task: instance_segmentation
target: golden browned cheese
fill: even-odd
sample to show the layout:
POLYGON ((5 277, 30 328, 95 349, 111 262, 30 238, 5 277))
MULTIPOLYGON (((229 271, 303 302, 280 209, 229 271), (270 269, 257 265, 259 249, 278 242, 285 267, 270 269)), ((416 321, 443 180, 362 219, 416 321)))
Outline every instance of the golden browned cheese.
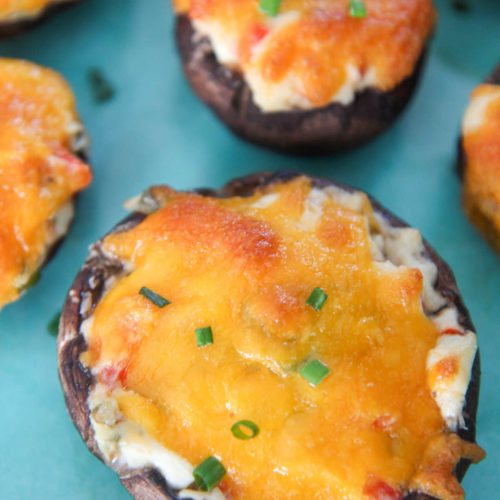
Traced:
POLYGON ((301 95, 317 107, 328 104, 334 95, 340 92, 350 78, 349 67, 359 73, 361 79, 368 76, 367 83, 384 91, 390 90, 411 74, 426 45, 435 21, 435 12, 431 0, 365 0, 367 15, 363 20, 349 16, 349 2, 345 0, 283 0, 279 11, 282 20, 289 16, 285 27, 259 11, 259 0, 173 0, 177 13, 188 13, 192 20, 209 23, 220 32, 220 39, 226 38, 228 50, 236 52, 239 67, 244 72, 255 71, 267 83, 283 83, 288 75, 293 74, 300 82, 301 95), (272 40, 268 40, 268 34, 273 34, 272 40))
POLYGON ((19 294, 19 276, 28 276, 37 270, 46 255, 48 242, 54 237, 55 229, 54 217, 63 206, 72 200, 75 193, 88 185, 91 179, 90 168, 70 153, 72 139, 79 126, 73 95, 64 80, 54 72, 24 61, 0 59, 0 306, 17 298, 19 294))
POLYGON ((0 0, 0 22, 3 20, 15 20, 21 17, 27 17, 35 16, 41 12, 51 4, 60 3, 61 0, 0 0))
POLYGON ((484 84, 477 87, 471 96, 471 105, 480 105, 479 111, 473 116, 472 121, 464 121, 463 145, 465 154, 465 162, 463 194, 464 205, 471 220, 481 230, 496 249, 500 252, 500 86, 491 84, 484 84))
POLYGON ((455 434, 441 434, 431 438, 410 485, 410 487, 424 491, 436 498, 445 498, 449 500, 460 500, 464 498, 464 490, 456 479, 452 473, 458 461, 461 457, 465 458, 475 464, 485 458, 486 454, 477 444, 464 441, 455 434))
MULTIPOLYGON (((126 263, 127 275, 113 285, 97 306, 86 334, 89 349, 81 359, 109 389, 124 388, 115 392, 122 414, 144 427, 153 438, 195 465, 208 455, 217 455, 229 471, 219 486, 230 499, 402 499, 424 453, 439 460, 440 454, 426 447, 445 431, 445 423, 427 385, 426 360, 440 333, 423 312, 421 307, 422 275, 418 269, 385 267, 372 261, 366 217, 326 197, 320 209, 308 179, 302 178, 267 188, 247 198, 214 199, 157 187, 155 196, 164 200, 165 206, 131 230, 105 237, 103 250, 126 263), (299 374, 300 367, 314 358, 326 364, 331 372, 316 388, 299 374), (261 433, 252 440, 238 440, 231 434, 231 426, 243 418, 257 423, 261 433), (172 303, 161 309, 138 293, 145 285, 172 303), (316 286, 329 296, 319 312, 305 302, 316 286), (211 325, 214 343, 198 348, 194 330, 211 325)), ((366 214, 372 213, 369 202, 365 199, 366 214)))

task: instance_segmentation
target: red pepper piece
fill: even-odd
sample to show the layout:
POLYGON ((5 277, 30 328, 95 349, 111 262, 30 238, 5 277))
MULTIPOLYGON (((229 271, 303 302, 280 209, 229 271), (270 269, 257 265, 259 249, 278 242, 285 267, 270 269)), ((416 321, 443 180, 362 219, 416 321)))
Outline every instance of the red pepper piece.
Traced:
POLYGON ((252 47, 258 44, 269 32, 268 28, 265 26, 261 24, 257 23, 255 23, 252 29, 251 44, 252 47))
POLYGON ((367 495, 375 500, 403 500, 403 494, 385 482, 373 476, 370 476, 367 481, 363 489, 363 494, 367 495))
POLYGON ((461 331, 457 329, 451 328, 447 328, 441 332, 441 334, 446 335, 464 335, 464 332, 461 331))
POLYGON ((119 363, 117 364, 113 364, 107 365, 101 369, 98 375, 99 381, 108 387, 115 387, 119 383, 123 386, 126 379, 128 366, 123 363, 119 363))

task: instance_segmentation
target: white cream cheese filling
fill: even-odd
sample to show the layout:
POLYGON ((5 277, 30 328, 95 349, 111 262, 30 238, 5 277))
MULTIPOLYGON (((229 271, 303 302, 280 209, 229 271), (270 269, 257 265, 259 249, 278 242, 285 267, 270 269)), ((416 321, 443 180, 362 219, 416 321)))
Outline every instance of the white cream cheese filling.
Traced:
POLYGON ((72 120, 67 124, 66 130, 70 138, 69 143, 71 152, 76 155, 81 154, 88 154, 90 146, 90 138, 86 131, 84 126, 82 122, 78 120, 72 120))
POLYGON ((193 482, 193 473, 194 467, 187 461, 174 452, 161 445, 146 432, 143 427, 125 418, 119 411, 115 396, 120 389, 110 392, 102 383, 97 383, 89 394, 88 405, 91 411, 90 418, 96 442, 109 465, 119 473, 123 470, 136 469, 151 467, 158 469, 171 487, 180 491, 178 497, 183 498, 190 498, 204 500, 221 500, 225 498, 221 491, 217 487, 209 492, 202 492, 188 489, 193 482))
MULTIPOLYGON (((296 11, 291 11, 272 17, 268 17, 265 24, 269 32, 254 48, 249 66, 246 70, 242 71, 238 55, 238 38, 236 34, 232 34, 217 21, 196 19, 192 21, 195 32, 195 39, 206 37, 210 42, 218 62, 234 70, 241 71, 244 79, 252 91, 253 100, 260 109, 265 112, 276 112, 297 109, 307 110, 318 107, 307 98, 300 78, 292 70, 280 81, 269 81, 261 72, 259 61, 269 45, 273 42, 273 38, 283 29, 300 19, 300 13, 296 11)), ((362 73, 354 63, 348 62, 345 67, 346 73, 346 79, 341 88, 330 98, 329 103, 339 103, 347 106, 354 101, 356 93, 370 86, 376 87, 378 82, 375 68, 371 67, 362 73)))
POLYGON ((99 443, 100 448, 107 460, 119 469, 124 466, 131 468, 156 467, 164 477, 169 478, 169 484, 174 488, 178 489, 186 487, 193 481, 193 468, 189 462, 173 452, 165 448, 147 434, 143 427, 128 420, 123 420, 118 410, 115 399, 98 394, 101 390, 106 391, 105 387, 98 384, 94 390, 89 402, 92 414, 92 422, 96 439, 99 443))
POLYGON ((464 136, 480 128, 484 121, 486 111, 490 103, 500 98, 500 85, 488 85, 488 90, 483 93, 472 97, 465 112, 462 124, 462 132, 464 136))
POLYGON ((462 412, 465 401, 465 397, 471 375, 471 370, 476 352, 477 348, 476 335, 470 331, 466 331, 465 335, 441 335, 438 339, 437 345, 429 352, 427 360, 427 369, 429 370, 441 361, 451 356, 458 360, 458 372, 451 381, 442 382, 438 380, 432 388, 432 394, 441 410, 442 415, 449 429, 454 430, 465 426, 464 418, 462 412))
MULTIPOLYGON (((427 370, 449 356, 457 357, 459 368, 458 373, 450 383, 439 383, 430 389, 449 430, 453 431, 464 426, 463 409, 467 389, 470 381, 472 365, 477 351, 476 337, 473 332, 464 330, 458 323, 458 313, 454 305, 450 303, 434 289, 437 273, 436 265, 426 257, 422 237, 417 230, 410 228, 394 228, 379 212, 371 216, 371 205, 367 196, 359 191, 349 192, 334 186, 321 189, 314 187, 306 200, 299 227, 307 231, 313 231, 321 217, 323 204, 330 197, 340 204, 366 216, 374 260, 386 272, 396 271, 399 266, 417 268, 423 273, 423 299, 426 305, 425 312, 441 331, 451 328, 460 331, 464 335, 440 335, 436 345, 427 356, 427 370)), ((91 411, 90 420, 98 446, 109 465, 119 473, 123 468, 130 469, 154 467, 161 471, 167 483, 180 490, 178 497, 199 500, 224 500, 224 494, 217 488, 208 493, 191 490, 193 466, 180 456, 162 446, 149 436, 143 428, 137 424, 126 420, 120 413, 113 392, 98 382, 89 393, 88 404, 91 411)), ((272 193, 264 196, 252 205, 254 209, 268 208, 279 199, 280 194, 272 193)), ((129 202, 128 209, 142 209, 142 197, 138 196, 129 202)), ((92 320, 92 315, 81 326, 82 333, 86 338, 92 320)), ((112 287, 118 278, 112 277, 106 281, 106 291, 112 287)), ((82 305, 82 314, 90 312, 90 304, 82 305)), ((94 375, 100 370, 97 366, 93 371, 94 375)), ((146 212, 150 213, 148 204, 146 212)))

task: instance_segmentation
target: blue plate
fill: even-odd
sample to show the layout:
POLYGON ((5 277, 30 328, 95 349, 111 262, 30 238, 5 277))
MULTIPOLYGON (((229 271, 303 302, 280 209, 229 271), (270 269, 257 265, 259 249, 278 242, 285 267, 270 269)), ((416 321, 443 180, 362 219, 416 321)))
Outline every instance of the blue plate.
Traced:
POLYGON ((130 498, 113 473, 89 453, 67 415, 57 376, 55 338, 48 334, 46 325, 62 304, 66 292, 87 253, 87 246, 125 215, 121 202, 154 183, 167 183, 179 189, 205 186, 218 186, 233 177, 265 169, 294 169, 339 180, 367 191, 410 224, 417 227, 454 269, 459 285, 476 326, 482 351, 483 373, 477 440, 490 454, 485 462, 471 468, 464 482, 469 500, 500 498, 500 394, 498 390, 500 341, 500 260, 467 221, 460 205, 460 185, 454 170, 457 134, 470 90, 489 73, 500 58, 500 4, 497 0, 467 1, 471 9, 465 13, 452 9, 452 0, 438 1, 440 21, 422 84, 404 116, 384 136, 351 153, 319 159, 295 158, 274 154, 234 138, 194 96, 184 81, 173 41, 173 17, 168 0, 88 0, 56 16, 25 36, 0 42, 0 56, 23 57, 59 70, 73 86, 81 114, 93 140, 92 156, 95 178, 91 187, 79 199, 77 217, 70 234, 54 260, 45 268, 41 281, 24 298, 0 312, 0 499, 22 499, 81 500, 130 498), (87 70, 94 66, 100 67, 117 88, 115 99, 100 105, 93 103, 86 81, 87 70))

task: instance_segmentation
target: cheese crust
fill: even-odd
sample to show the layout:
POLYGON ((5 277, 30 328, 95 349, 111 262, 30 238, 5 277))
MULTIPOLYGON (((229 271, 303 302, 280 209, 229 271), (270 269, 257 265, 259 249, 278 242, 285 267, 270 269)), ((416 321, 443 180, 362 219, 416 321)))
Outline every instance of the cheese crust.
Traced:
POLYGON ((470 219, 486 237, 496 250, 500 253, 500 85, 487 83, 480 85, 472 92, 469 104, 464 116, 462 128, 462 145, 464 153, 464 160, 463 201, 465 209, 470 219))
POLYGON ((75 2, 79 0, 0 0, 0 23, 13 23, 19 21, 23 21, 36 19, 50 7, 66 3, 75 2))
MULTIPOLYGON (((307 178, 300 178, 261 189, 244 198, 214 199, 158 187, 139 199, 134 209, 150 214, 139 224, 106 237, 94 250, 107 258, 115 270, 103 288, 96 276, 89 279, 89 289, 100 289, 101 298, 94 307, 92 295, 80 292, 79 312, 85 320, 81 327, 88 348, 79 359, 92 373, 95 381, 87 402, 95 440, 103 458, 117 470, 155 466, 182 497, 196 495, 184 489, 190 486, 192 467, 210 453, 221 458, 229 471, 219 488, 202 498, 379 498, 382 493, 398 498, 414 490, 451 500, 461 489, 452 471, 461 456, 482 458, 477 446, 464 444, 453 431, 463 424, 462 410, 476 352, 475 335, 459 322, 455 306, 433 288, 438 272, 426 256, 421 238, 416 230, 392 227, 381 213, 374 212, 366 195, 333 187, 316 189, 307 178), (318 387, 312 387, 299 375, 300 367, 310 359, 321 359, 332 372, 318 387), (231 423, 244 418, 256 421, 262 431, 255 440, 239 442, 230 434, 231 423), (199 348, 194 340, 194 329, 209 324, 213 328, 215 344, 199 348), (319 285, 329 296, 320 312, 305 303, 310 291, 319 285), (165 308, 159 308, 137 293, 145 285, 172 302, 165 308)), ((59 345, 61 354, 67 341, 63 332, 59 345)))
POLYGON ((431 0, 365 0, 367 15, 363 20, 349 17, 348 2, 343 0, 325 2, 321 0, 283 0, 277 17, 268 16, 259 11, 259 2, 254 0, 173 0, 177 14, 188 14, 199 36, 208 38, 219 62, 241 73, 252 92, 254 101, 261 110, 268 112, 319 108, 334 102, 349 104, 354 100, 356 93, 368 87, 389 91, 411 75, 424 50, 433 28, 436 16, 431 0))
POLYGON ((0 307, 18 298, 45 260, 52 247, 66 232, 73 216, 73 199, 76 193, 87 186, 91 179, 90 168, 74 154, 81 154, 87 143, 83 128, 76 113, 74 99, 70 89, 61 77, 52 71, 24 61, 0 59, 0 307))

